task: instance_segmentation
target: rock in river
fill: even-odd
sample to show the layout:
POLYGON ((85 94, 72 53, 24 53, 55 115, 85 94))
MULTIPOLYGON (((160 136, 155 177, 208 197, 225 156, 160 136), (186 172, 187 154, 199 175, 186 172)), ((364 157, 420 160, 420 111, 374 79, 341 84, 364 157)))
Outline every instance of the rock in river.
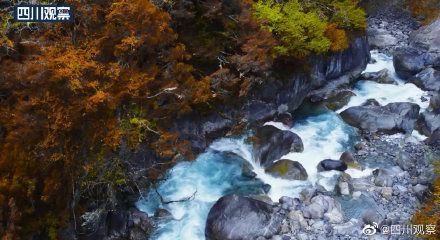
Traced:
POLYGON ((389 70, 387 69, 383 69, 383 70, 376 72, 367 72, 362 74, 360 78, 361 80, 363 79, 378 82, 378 83, 391 84, 397 85, 397 82, 390 76, 389 75, 389 70))
POLYGON ((283 217, 275 211, 274 206, 257 200, 237 195, 228 195, 221 198, 216 202, 209 212, 205 229, 205 235, 207 240, 231 240, 254 239, 261 236, 269 238, 276 234, 279 230, 281 223, 283 217))
POLYGON ((307 172, 304 168, 299 162, 295 161, 287 160, 283 159, 274 163, 267 168, 265 169, 266 173, 268 173, 273 176, 291 180, 307 180, 308 176, 307 172))
POLYGON ((396 48, 393 58, 393 64, 395 68, 397 74, 400 78, 404 79, 408 79, 421 71, 425 68, 425 64, 430 61, 428 54, 424 52, 414 48, 409 47, 407 48, 396 48))
POLYGON ((322 161, 318 164, 317 168, 319 172, 326 171, 336 170, 341 171, 345 171, 347 168, 347 164, 341 161, 335 160, 327 159, 322 161))
POLYGON ((344 121, 350 125, 363 130, 367 130, 373 133, 379 131, 379 132, 392 133, 398 132, 411 133, 418 118, 420 108, 417 104, 411 103, 400 102, 398 103, 391 103, 384 106, 359 106, 348 108, 340 114, 344 121))
POLYGON ((302 140, 298 135, 290 131, 281 130, 273 126, 269 125, 264 126, 259 128, 256 132, 257 144, 256 159, 259 159, 260 163, 265 166, 269 166, 274 161, 280 159, 284 155, 292 151, 296 152, 300 152, 304 149, 302 140))

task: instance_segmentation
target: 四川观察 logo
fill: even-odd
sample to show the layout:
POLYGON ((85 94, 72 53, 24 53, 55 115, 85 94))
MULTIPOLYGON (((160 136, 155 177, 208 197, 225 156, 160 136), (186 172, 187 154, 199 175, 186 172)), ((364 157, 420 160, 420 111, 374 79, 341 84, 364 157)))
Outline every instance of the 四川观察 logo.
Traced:
POLYGON ((14 8, 14 21, 19 22, 64 22, 73 21, 73 9, 71 5, 15 5, 14 8))

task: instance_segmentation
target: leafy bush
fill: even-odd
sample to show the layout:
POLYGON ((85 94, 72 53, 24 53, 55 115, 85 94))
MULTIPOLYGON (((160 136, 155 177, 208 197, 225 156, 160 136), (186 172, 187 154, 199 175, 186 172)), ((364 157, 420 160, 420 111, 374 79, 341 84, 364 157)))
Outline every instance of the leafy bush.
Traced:
POLYGON ((328 50, 339 51, 348 47, 348 42, 345 30, 350 31, 364 30, 367 25, 365 21, 365 13, 357 6, 357 2, 352 0, 332 0, 334 1, 322 0, 299 2, 296 0, 292 0, 285 3, 279 3, 268 0, 262 0, 254 3, 255 15, 261 22, 262 27, 271 31, 280 42, 274 49, 275 51, 274 56, 289 55, 302 57, 312 53, 321 54, 327 52, 328 50))

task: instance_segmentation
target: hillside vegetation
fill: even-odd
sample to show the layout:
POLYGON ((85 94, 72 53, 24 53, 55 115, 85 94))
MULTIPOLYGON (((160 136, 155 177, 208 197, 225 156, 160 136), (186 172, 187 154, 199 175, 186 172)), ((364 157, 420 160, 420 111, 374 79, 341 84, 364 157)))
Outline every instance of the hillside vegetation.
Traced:
POLYGON ((14 23, 8 10, 1 12, 0 47, 0 177, 0 234, 3 239, 58 239, 58 229, 81 224, 81 215, 88 210, 91 202, 104 210, 111 209, 118 194, 122 191, 138 192, 130 162, 120 152, 136 152, 140 145, 153 151, 165 162, 148 168, 148 176, 152 179, 179 159, 194 157, 188 147, 188 142, 169 130, 177 115, 191 111, 208 112, 214 110, 216 105, 245 97, 254 84, 263 82, 274 70, 274 62, 289 58, 298 60, 309 54, 324 54, 328 51, 341 51, 348 46, 350 34, 362 32, 366 26, 363 12, 353 0, 290 1, 283 4, 266 0, 254 2, 250 0, 183 0, 169 1, 121 0, 88 1, 84 0, 68 0, 54 2, 72 4, 75 10, 75 21, 71 23, 36 23, 26 24, 14 23))

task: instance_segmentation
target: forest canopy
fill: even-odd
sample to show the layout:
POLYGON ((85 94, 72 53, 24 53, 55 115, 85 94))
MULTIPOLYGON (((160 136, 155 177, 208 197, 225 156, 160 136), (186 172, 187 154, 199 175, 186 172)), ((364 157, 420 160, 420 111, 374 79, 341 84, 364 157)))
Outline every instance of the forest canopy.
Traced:
POLYGON ((92 207, 86 203, 92 201, 96 207, 104 211, 112 208, 119 191, 136 188, 131 162, 121 152, 136 152, 140 146, 154 152, 155 157, 167 160, 157 166, 151 166, 147 175, 152 179, 179 159, 193 157, 188 141, 171 130, 174 119, 181 114, 193 111, 206 112, 213 111, 217 105, 245 97, 254 85, 264 82, 274 71, 274 62, 279 57, 302 58, 311 53, 324 54, 328 51, 340 51, 348 47, 350 33, 364 30, 366 26, 363 12, 354 0, 289 1, 283 4, 266 0, 254 2, 250 0, 225 1, 215 0, 182 0, 158 2, 143 0, 107 0, 102 1, 68 0, 49 2, 72 4, 75 11, 75 21, 71 23, 14 23, 9 10, 1 11, 0 48, 0 173, 0 234, 3 239, 58 239, 59 229, 82 224, 79 216, 92 207))

